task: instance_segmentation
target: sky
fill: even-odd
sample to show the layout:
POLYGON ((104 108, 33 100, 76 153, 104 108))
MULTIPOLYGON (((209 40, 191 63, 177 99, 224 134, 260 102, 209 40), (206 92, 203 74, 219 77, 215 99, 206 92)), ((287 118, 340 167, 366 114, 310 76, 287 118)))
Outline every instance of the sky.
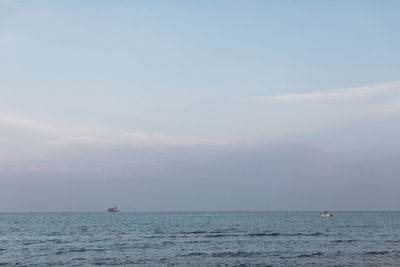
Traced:
POLYGON ((400 210, 400 196, 396 190, 400 185, 400 35, 396 33, 400 27, 400 1, 95 1, 44 1, 0 0, 0 211, 104 211, 108 206, 118 205, 124 211, 238 210, 400 210))

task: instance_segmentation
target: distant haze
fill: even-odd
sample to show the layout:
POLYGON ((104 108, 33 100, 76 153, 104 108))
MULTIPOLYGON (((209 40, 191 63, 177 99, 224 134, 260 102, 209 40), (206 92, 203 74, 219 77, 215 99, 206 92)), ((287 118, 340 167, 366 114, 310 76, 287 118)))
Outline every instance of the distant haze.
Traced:
POLYGON ((75 1, 34 1, 0 0, 0 211, 102 211, 116 204, 123 211, 161 210, 400 210, 400 68, 399 1, 338 1, 331 2, 289 1, 141 1, 98 1, 94 3, 75 1))

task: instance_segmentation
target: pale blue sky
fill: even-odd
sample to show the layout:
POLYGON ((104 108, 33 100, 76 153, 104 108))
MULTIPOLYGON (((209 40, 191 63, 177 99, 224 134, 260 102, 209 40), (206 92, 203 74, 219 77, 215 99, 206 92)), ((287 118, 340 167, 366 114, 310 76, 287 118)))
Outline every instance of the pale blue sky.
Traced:
MULTIPOLYGON (((400 17, 400 1, 200 1, 34 1, 0 0, 0 167, 3 171, 1 179, 36 177, 47 179, 75 176, 81 179, 105 175, 114 179, 135 179, 139 177, 161 177, 148 173, 157 165, 164 176, 175 179, 176 168, 186 155, 196 163, 192 175, 198 179, 198 167, 213 165, 213 157, 222 157, 215 150, 227 150, 233 154, 224 155, 224 164, 244 147, 253 151, 255 157, 264 144, 277 144, 286 153, 291 154, 286 144, 306 146, 304 153, 311 149, 321 150, 333 165, 382 158, 395 158, 400 154, 399 129, 400 113, 400 17), (118 171, 133 160, 141 163, 131 170, 135 175, 118 171), (210 155, 205 160, 197 153, 210 155)), ((279 174, 268 176, 262 166, 249 167, 248 156, 243 161, 243 176, 253 172, 252 179, 280 181, 279 174)), ((211 171, 209 176, 229 183, 229 177, 222 177, 211 171)), ((215 209, 236 209, 232 206, 219 203, 215 209)), ((247 201, 240 209, 250 209, 255 202, 247 201)), ((164 209, 153 202, 154 206, 143 206, 142 209, 164 209)), ((194 209, 214 209, 210 206, 193 205, 194 209)), ((326 172, 334 180, 339 171, 326 172)), ((290 209, 290 198, 280 207, 290 209)), ((392 165, 392 174, 399 170, 392 165)), ((88 205, 87 209, 99 208, 88 205)))

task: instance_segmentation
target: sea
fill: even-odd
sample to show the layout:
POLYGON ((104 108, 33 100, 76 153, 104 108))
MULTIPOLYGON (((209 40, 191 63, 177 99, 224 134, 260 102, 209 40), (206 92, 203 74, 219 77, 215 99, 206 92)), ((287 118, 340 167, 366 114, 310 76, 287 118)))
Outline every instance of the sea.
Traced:
POLYGON ((400 212, 332 212, 333 218, 322 218, 318 216, 319 212, 122 212, 116 213, 101 212, 97 213, 0 213, 0 265, 7 266, 189 266, 400 266, 400 212))

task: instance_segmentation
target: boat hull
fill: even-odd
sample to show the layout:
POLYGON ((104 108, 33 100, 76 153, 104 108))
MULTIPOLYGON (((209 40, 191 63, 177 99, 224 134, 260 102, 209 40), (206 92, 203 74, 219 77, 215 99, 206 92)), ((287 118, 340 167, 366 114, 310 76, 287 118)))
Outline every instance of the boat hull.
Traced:
POLYGON ((110 212, 119 212, 119 210, 117 206, 113 206, 115 207, 108 208, 107 211, 110 212))

